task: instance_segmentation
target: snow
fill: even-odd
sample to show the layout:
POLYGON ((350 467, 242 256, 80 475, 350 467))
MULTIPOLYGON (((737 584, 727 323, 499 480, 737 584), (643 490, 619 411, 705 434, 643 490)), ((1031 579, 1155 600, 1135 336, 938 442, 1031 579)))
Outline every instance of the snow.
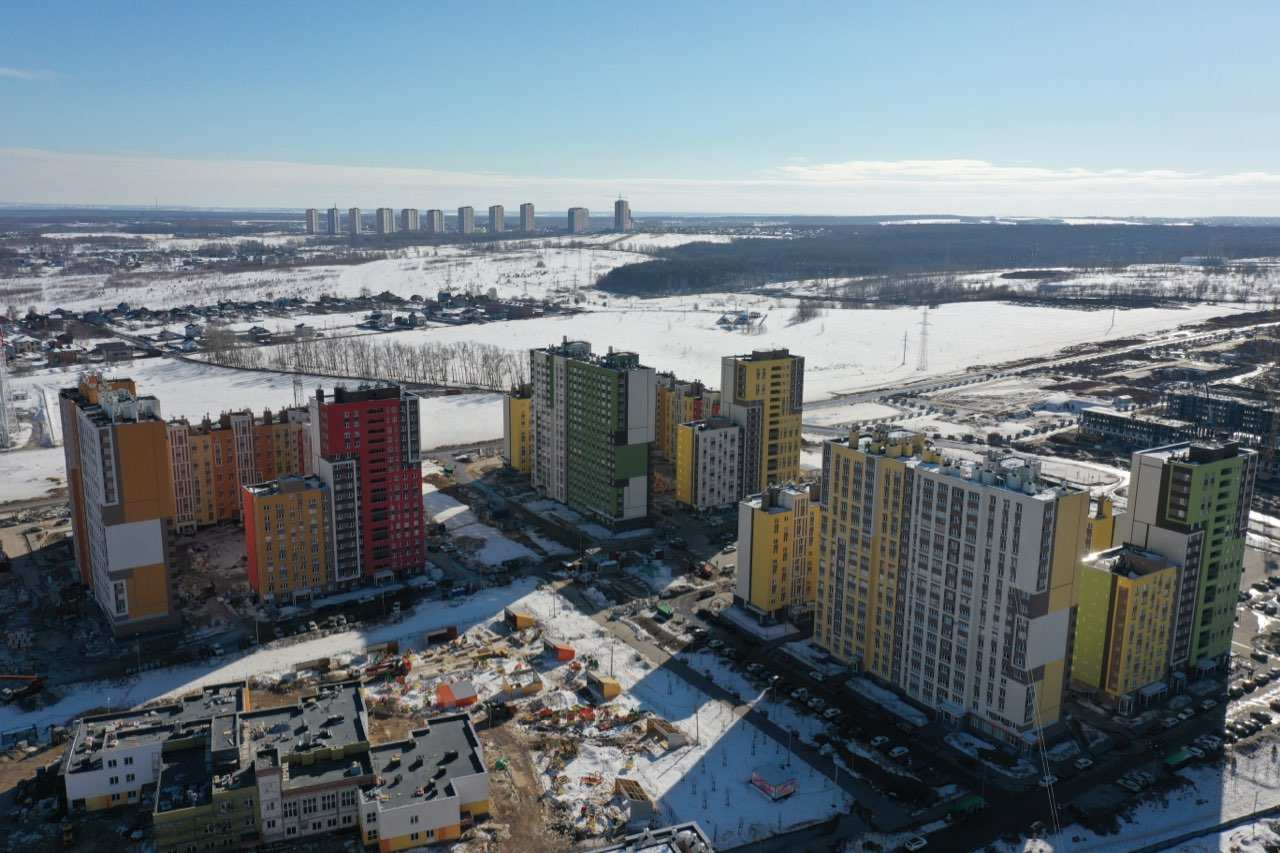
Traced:
MULTIPOLYGON (((215 417, 223 411, 246 408, 258 413, 267 408, 274 410, 293 405, 295 374, 219 367, 198 361, 168 358, 149 358, 115 364, 104 375, 134 378, 140 393, 157 396, 164 418, 184 417, 195 421, 207 415, 215 417)), ((426 449, 495 440, 502 437, 502 394, 477 393, 448 396, 423 396, 419 403, 421 445, 426 449)), ((84 368, 51 368, 11 378, 11 387, 29 391, 28 403, 34 406, 42 393, 55 402, 58 389, 75 385, 84 368)), ((311 397, 317 388, 332 389, 336 384, 357 385, 358 380, 302 374, 304 394, 311 397)), ((54 421, 61 422, 55 404, 49 410, 54 421)))
POLYGON ((65 457, 62 447, 23 449, 0 452, 0 503, 11 501, 25 500, 45 497, 51 489, 65 486, 65 457))
MULTIPOLYGON (((588 340, 598 352, 610 347, 638 352, 643 364, 718 387, 723 355, 783 347, 806 357, 805 401, 921 377, 913 362, 901 366, 901 338, 904 330, 915 333, 920 313, 908 308, 881 310, 835 309, 809 322, 788 326, 785 319, 793 302, 770 297, 700 296, 638 301, 612 299, 608 306, 583 314, 455 327, 387 333, 387 338, 410 344, 473 341, 515 350, 543 347, 566 338, 588 340), (725 310, 749 308, 769 315, 762 333, 749 335, 719 328, 715 322, 725 310)), ((1118 312, 1112 331, 1110 313, 1012 305, 995 302, 948 303, 930 312, 929 374, 941 374, 1014 359, 1050 355, 1071 344, 1148 333, 1233 312, 1233 308, 1217 305, 1194 305, 1184 309, 1150 308, 1118 312)))
POLYGON ((423 483, 423 501, 429 520, 444 524, 456 540, 462 538, 480 540, 480 547, 474 554, 475 559, 487 565, 496 566, 510 559, 521 558, 537 559, 537 555, 527 547, 507 537, 495 528, 479 522, 469 506, 441 492, 433 484, 423 483))
POLYGON ((862 402, 835 406, 810 406, 805 408, 803 420, 806 425, 830 427, 857 421, 881 420, 898 417, 902 413, 895 407, 875 402, 862 402))
POLYGON ((162 697, 186 693, 206 685, 289 672, 295 664, 319 658, 362 654, 368 647, 394 639, 410 645, 420 641, 424 633, 452 625, 462 630, 501 613, 504 606, 536 589, 535 579, 521 579, 510 586, 485 589, 467 598, 446 603, 434 600, 421 603, 398 622, 372 626, 287 645, 269 644, 249 654, 196 664, 150 671, 134 677, 112 681, 80 683, 57 703, 28 713, 15 704, 0 706, 0 731, 35 724, 41 726, 63 723, 90 709, 102 707, 134 707, 162 697))
MULTIPOLYGON (((848 808, 844 794, 832 782, 801 759, 793 758, 791 768, 799 790, 788 799, 775 804, 753 789, 747 781, 755 767, 784 759, 787 750, 740 716, 742 712, 665 671, 654 669, 563 598, 553 603, 551 592, 539 591, 521 598, 520 607, 537 615, 552 635, 575 646, 579 658, 596 657, 601 663, 601 670, 618 678, 624 693, 611 704, 617 710, 642 709, 668 720, 697 742, 657 755, 639 752, 629 770, 621 751, 607 745, 584 743, 577 758, 561 770, 572 782, 557 798, 572 803, 594 799, 598 791, 609 791, 617 775, 638 779, 662 810, 661 824, 695 820, 723 846, 732 846, 819 821, 848 808), (580 786, 579 778, 595 774, 604 781, 599 786, 580 786)), ((702 656, 692 657, 695 667, 701 668, 702 656)), ((542 673, 550 681, 557 679, 554 673, 542 673)))
POLYGON ((919 726, 926 726, 929 720, 924 713, 902 699, 892 691, 881 687, 862 677, 854 677, 848 681, 848 688, 872 702, 883 707, 900 718, 919 726))

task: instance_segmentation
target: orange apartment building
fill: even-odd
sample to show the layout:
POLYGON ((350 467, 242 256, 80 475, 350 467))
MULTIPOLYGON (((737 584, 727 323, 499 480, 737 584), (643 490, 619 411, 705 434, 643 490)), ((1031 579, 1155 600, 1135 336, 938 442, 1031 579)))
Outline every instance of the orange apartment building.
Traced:
POLYGON ((194 424, 184 419, 171 420, 168 424, 168 439, 176 508, 175 522, 179 533, 189 533, 200 527, 241 518, 242 506, 241 487, 287 476, 309 474, 310 456, 306 409, 283 409, 276 414, 268 410, 258 417, 248 410, 223 413, 216 421, 206 418, 194 424))
POLYGON ((241 491, 250 587, 263 599, 289 602, 324 590, 332 584, 329 555, 329 488, 316 476, 285 476, 275 480, 244 486, 241 491))
POLYGON ((156 397, 139 395, 132 379, 105 380, 92 374, 74 388, 63 389, 59 395, 69 496, 72 512, 74 552, 80 576, 105 615, 116 637, 177 626, 179 620, 174 608, 170 574, 170 530, 175 510, 164 423, 156 397))

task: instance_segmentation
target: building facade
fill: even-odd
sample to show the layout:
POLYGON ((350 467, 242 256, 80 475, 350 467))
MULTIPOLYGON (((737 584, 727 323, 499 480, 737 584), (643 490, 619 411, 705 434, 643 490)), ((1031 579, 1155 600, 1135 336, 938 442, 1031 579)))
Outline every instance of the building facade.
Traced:
POLYGON ((394 209, 387 207, 381 207, 376 210, 375 222, 376 230, 379 235, 389 235, 395 232, 395 224, 394 209))
POLYGON ((406 208, 401 210, 400 217, 400 230, 408 232, 417 232, 420 228, 420 214, 418 208, 406 208))
POLYGON ((490 233, 501 233, 505 231, 505 213, 503 205, 491 205, 488 210, 488 220, 489 224, 488 229, 490 233))
POLYGON ((535 207, 533 203, 526 202, 521 204, 519 209, 520 219, 520 228, 523 233, 533 233, 536 229, 535 207))
POLYGON ((75 556, 80 575, 117 637, 174 627, 180 622, 174 606, 171 579, 170 529, 175 511, 165 424, 161 417, 159 402, 152 396, 138 396, 132 380, 106 380, 90 375, 75 388, 63 389, 59 395, 75 556))
POLYGON ((589 226, 589 212, 587 208, 583 207, 572 207, 568 209, 567 222, 567 229, 569 234, 575 234, 586 233, 589 226))
POLYGON ((443 234, 445 231, 444 214, 442 209, 428 209, 426 213, 425 229, 428 234, 443 234))
POLYGON ((633 224, 628 200, 618 199, 614 205, 614 231, 624 232, 632 230, 633 224))
POLYGON ((653 450, 661 457, 670 461, 675 461, 676 435, 680 424, 711 417, 720 413, 720 393, 703 386, 701 382, 680 380, 672 373, 657 373, 656 377, 655 398, 655 438, 653 450))
POLYGON ((300 597, 308 597, 335 585, 330 570, 329 518, 330 514, 328 489, 318 477, 286 476, 266 482, 241 487, 249 585, 261 599, 292 603, 300 597))
POLYGON ((1091 407, 1081 411, 1080 432, 1091 439, 1113 442, 1123 447, 1132 448, 1156 447, 1178 442, 1191 440, 1197 434, 1194 425, 1189 422, 1149 412, 1121 411, 1106 407, 1091 407))
POLYGON ((334 582, 340 585, 363 579, 381 579, 423 570, 425 555, 425 524, 421 490, 421 468, 418 398, 396 386, 350 390, 338 386, 330 396, 320 389, 309 403, 310 444, 312 451, 312 470, 329 489, 331 561, 334 582))
POLYGON ((699 510, 715 509, 733 505, 742 498, 739 460, 741 428, 724 418, 711 418, 680 424, 677 428, 675 460, 676 480, 676 500, 699 510))
POLYGON ((586 342, 566 340, 557 345, 531 351, 533 434, 532 483, 541 493, 613 526, 647 517, 649 445, 654 436, 654 369, 641 365, 635 353, 613 352, 597 357, 586 342))
POLYGON ((468 235, 474 233, 474 208, 470 206, 462 206, 457 209, 457 230, 459 234, 468 235))
POLYGON ((184 419, 170 420, 166 426, 175 503, 175 526, 180 533, 189 533, 200 527, 240 519, 242 506, 240 488, 244 485, 262 482, 284 476, 309 473, 310 457, 307 411, 303 409, 284 409, 277 413, 266 411, 258 418, 251 411, 224 412, 216 421, 206 418, 195 425, 184 419))
POLYGON ((1244 548, 1257 465, 1257 453, 1232 442, 1176 444, 1137 452, 1132 456, 1127 511, 1117 519, 1114 541, 1157 553, 1181 568, 1169 664, 1175 670, 1208 670, 1224 664, 1228 657, 1243 566, 1244 548))
POLYGON ((875 434, 824 443, 822 487, 826 507, 822 517, 814 631, 815 639, 839 659, 892 684, 900 682, 902 648, 897 628, 903 621, 906 593, 910 497, 916 459, 940 460, 919 434, 902 431, 878 430, 875 434))
POLYGON ((1075 689, 1093 693, 1125 714, 1143 707, 1145 699, 1157 698, 1166 692, 1179 574, 1179 568, 1160 555, 1127 545, 1088 555, 1081 564, 1079 601, 1070 680, 1075 689))
POLYGON ((533 466, 533 437, 532 390, 530 386, 526 385, 513 389, 504 396, 503 409, 503 458, 508 466, 523 474, 531 474, 533 466))
POLYGON ((804 358, 780 349, 722 358, 720 414, 742 427, 742 487, 749 493, 760 492, 772 484, 798 479, 801 441, 801 415, 803 400, 804 358))
POLYGON ((816 574, 821 508, 809 484, 787 484, 773 487, 739 502, 737 561, 734 596, 734 603, 765 625, 802 618, 811 610, 816 597, 816 574))
POLYGON ((910 433, 884 431, 843 442, 829 442, 824 449, 824 526, 818 574, 816 639, 835 656, 873 674, 948 720, 1027 750, 1041 728, 1058 722, 1070 666, 1069 653, 1075 616, 1077 564, 1083 554, 1089 510, 1089 493, 1045 484, 1035 463, 994 453, 979 463, 949 461, 910 433))
POLYGON ((305 213, 305 228, 307 234, 318 234, 320 231, 320 218, 318 209, 308 208, 305 213))

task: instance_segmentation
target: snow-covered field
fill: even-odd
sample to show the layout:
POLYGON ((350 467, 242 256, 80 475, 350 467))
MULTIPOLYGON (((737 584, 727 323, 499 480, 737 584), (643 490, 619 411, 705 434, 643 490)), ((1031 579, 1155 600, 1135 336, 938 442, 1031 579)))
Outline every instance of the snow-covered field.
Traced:
POLYGON ((0 502, 32 499, 46 496, 51 489, 65 486, 65 463, 63 447, 12 450, 0 453, 0 502))
MULTIPOLYGON (((638 352, 644 364, 718 387, 722 356, 762 349, 787 348, 806 357, 805 398, 813 402, 834 394, 921 377, 914 356, 921 312, 906 308, 883 310, 834 310, 806 323, 788 326, 789 301, 764 297, 734 298, 732 305, 768 314, 763 332, 750 335, 717 327, 716 320, 732 304, 727 298, 684 298, 629 303, 627 308, 610 307, 575 316, 562 316, 470 326, 389 333, 388 338, 409 343, 475 341, 517 350, 550 345, 565 337, 589 341, 600 353, 610 347, 638 352), (902 332, 908 332, 913 356, 906 367, 901 365, 902 332)), ((1235 312, 1240 309, 1221 305, 1197 305, 1184 309, 1152 308, 1119 312, 1112 329, 1110 313, 1021 306, 995 302, 945 304, 930 312, 929 373, 957 371, 976 365, 1051 354, 1070 344, 1148 333, 1235 312)))
POLYGON ((441 492, 432 484, 426 482, 423 486, 424 504, 429 520, 445 525, 455 539, 462 537, 481 540, 481 547, 474 553, 475 559, 487 565, 497 566, 507 560, 518 558, 536 559, 534 552, 519 543, 504 536, 500 531, 479 521, 467 505, 441 492))

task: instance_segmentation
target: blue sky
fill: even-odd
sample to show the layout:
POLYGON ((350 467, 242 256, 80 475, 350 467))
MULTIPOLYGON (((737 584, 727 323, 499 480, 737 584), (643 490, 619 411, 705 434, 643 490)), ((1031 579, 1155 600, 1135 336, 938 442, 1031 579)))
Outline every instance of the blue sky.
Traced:
POLYGON ((1280 15, 1276 3, 694 3, 356 4, 348 3, 20 4, 6 10, 0 50, 0 202, 138 203, 158 195, 171 204, 285 206, 342 203, 442 206, 483 202, 494 193, 522 193, 555 208, 575 200, 599 206, 624 191, 640 210, 846 213, 913 212, 1137 215, 1280 214, 1280 60, 1273 41, 1280 15))

